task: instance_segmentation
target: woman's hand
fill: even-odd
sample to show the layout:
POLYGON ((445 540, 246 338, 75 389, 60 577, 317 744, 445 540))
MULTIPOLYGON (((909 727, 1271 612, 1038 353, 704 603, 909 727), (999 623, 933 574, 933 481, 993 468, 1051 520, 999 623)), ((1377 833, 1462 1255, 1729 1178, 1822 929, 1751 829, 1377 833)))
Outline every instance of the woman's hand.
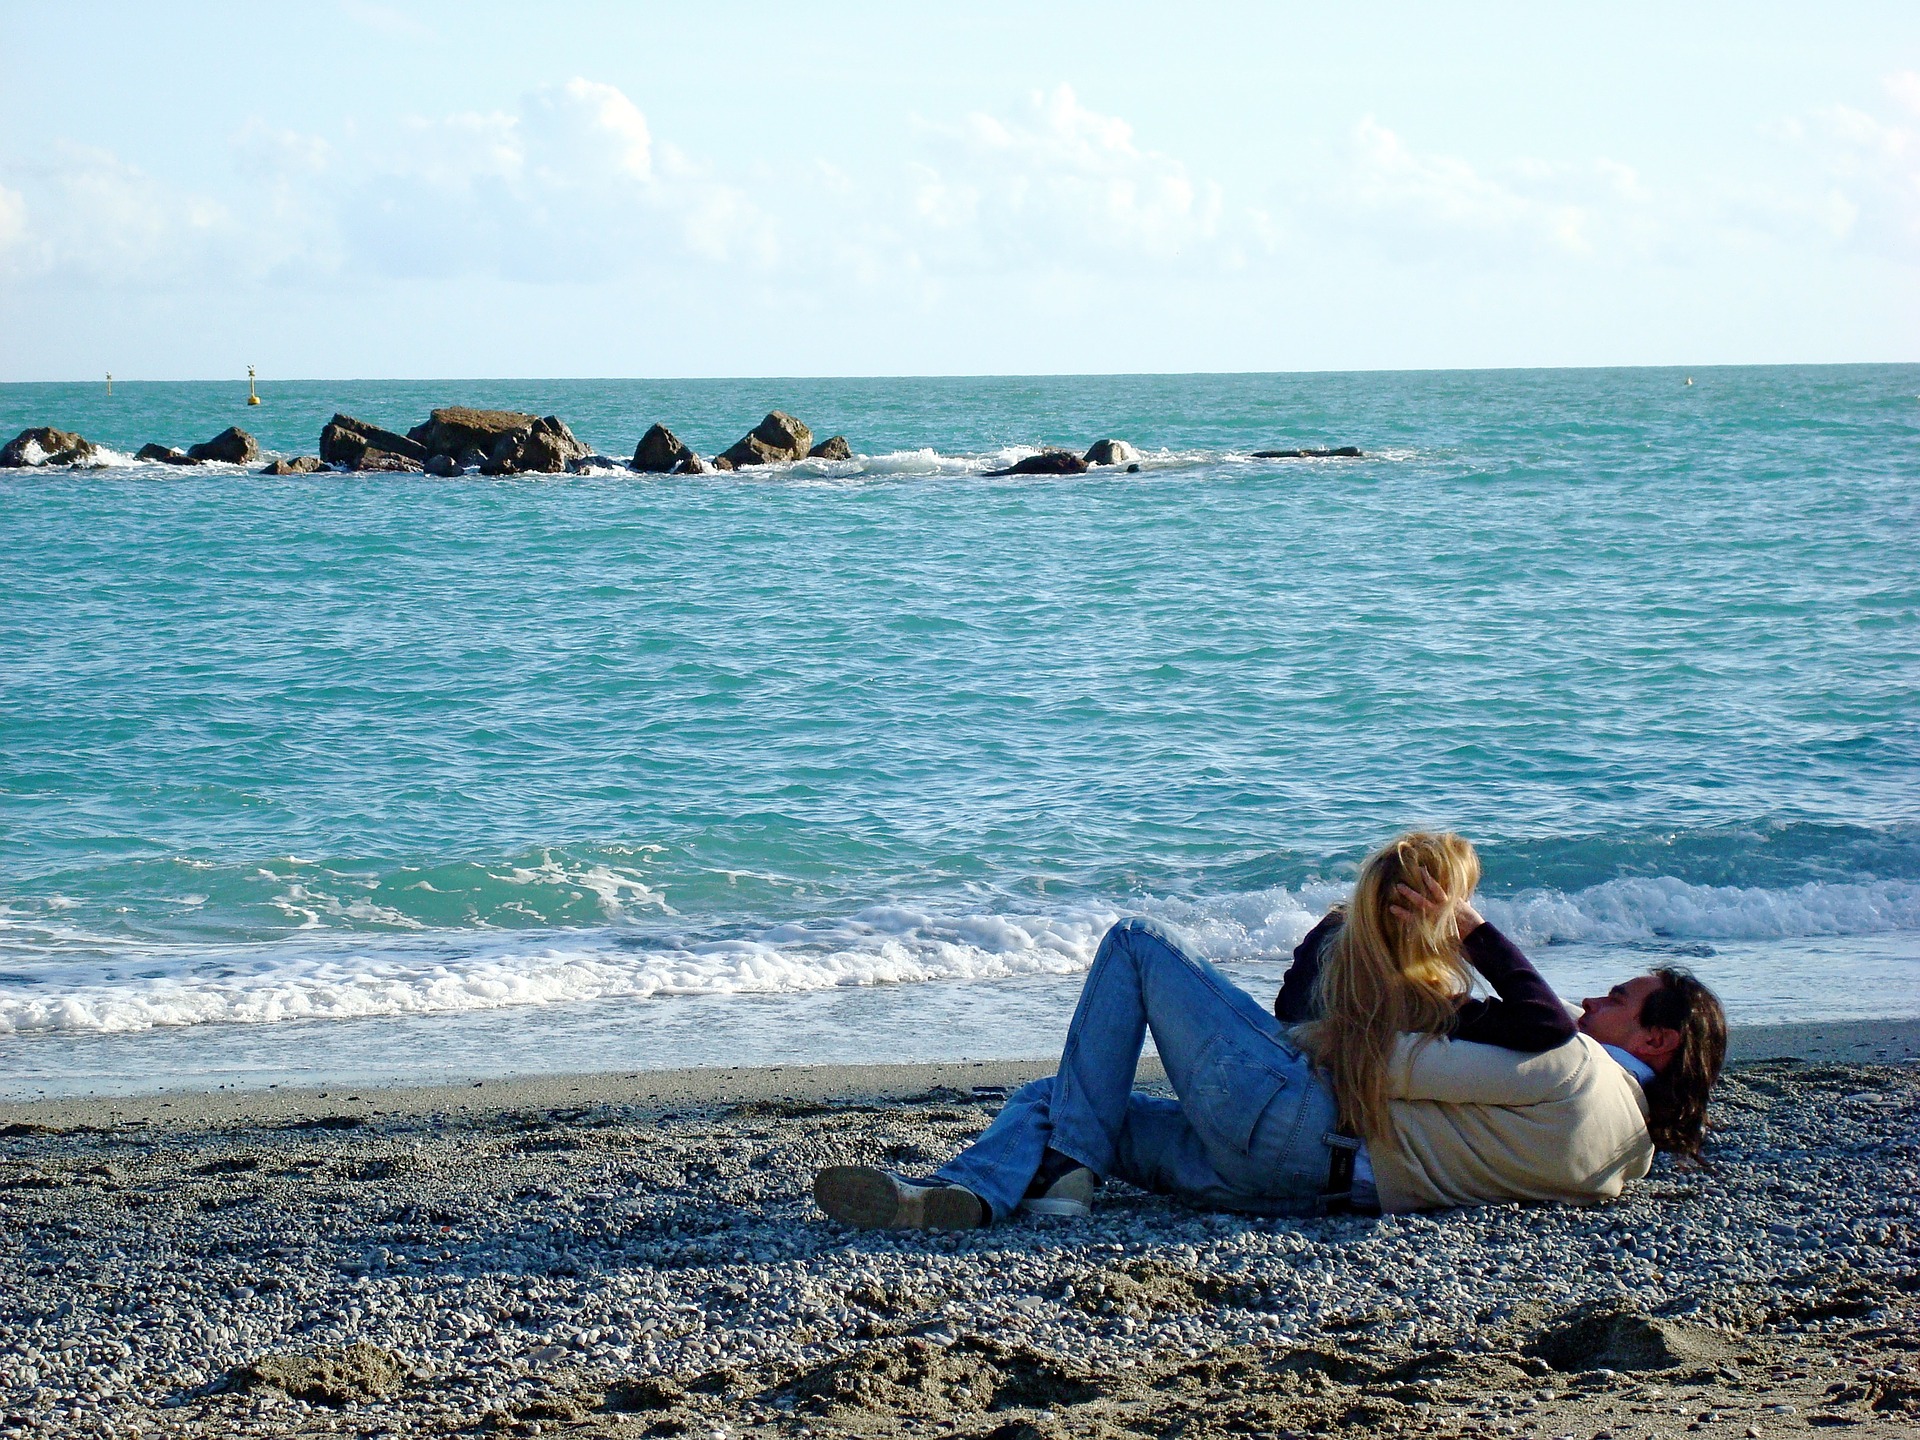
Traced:
POLYGON ((1484 922, 1483 918, 1466 899, 1452 901, 1438 880, 1415 868, 1410 873, 1411 885, 1403 881, 1396 885, 1394 898, 1389 907, 1391 913, 1404 924, 1413 925, 1423 920, 1436 920, 1451 915, 1456 943, 1484 922))

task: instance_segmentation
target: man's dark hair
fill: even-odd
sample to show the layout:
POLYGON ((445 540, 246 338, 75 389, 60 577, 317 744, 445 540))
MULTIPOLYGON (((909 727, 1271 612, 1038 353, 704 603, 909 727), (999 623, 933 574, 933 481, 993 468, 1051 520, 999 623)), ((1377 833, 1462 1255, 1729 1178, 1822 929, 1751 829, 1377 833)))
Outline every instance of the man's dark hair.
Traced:
POLYGON ((1662 984, 1644 1000, 1639 1020, 1642 1026, 1677 1030, 1681 1043, 1663 1071, 1644 1087, 1649 1106, 1648 1130, 1657 1149, 1697 1160, 1704 1138, 1709 1093, 1721 1074, 1727 1047, 1727 1025, 1721 1002, 1689 971, 1680 967, 1659 967, 1652 971, 1662 984))

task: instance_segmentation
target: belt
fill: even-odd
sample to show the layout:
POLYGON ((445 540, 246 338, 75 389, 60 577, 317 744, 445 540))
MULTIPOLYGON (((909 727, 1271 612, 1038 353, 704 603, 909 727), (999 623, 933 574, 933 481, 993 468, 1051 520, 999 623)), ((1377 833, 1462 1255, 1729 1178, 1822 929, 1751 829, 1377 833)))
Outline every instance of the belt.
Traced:
POLYGON ((1353 1197, 1356 1157, 1361 1141, 1344 1127, 1323 1133, 1322 1139, 1330 1151, 1327 1182, 1321 1198, 1324 1213, 1333 1214, 1355 1213, 1353 1197))

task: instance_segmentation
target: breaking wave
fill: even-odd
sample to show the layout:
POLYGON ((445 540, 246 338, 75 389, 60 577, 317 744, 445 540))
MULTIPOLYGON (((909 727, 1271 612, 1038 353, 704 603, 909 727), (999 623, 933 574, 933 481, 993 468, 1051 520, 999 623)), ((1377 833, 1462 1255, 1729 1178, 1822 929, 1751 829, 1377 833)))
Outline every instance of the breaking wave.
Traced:
MULTIPOLYGON (((1204 898, 1166 898, 1009 911, 877 905, 840 917, 759 926, 673 928, 671 912, 633 876, 572 872, 556 863, 553 877, 569 887, 599 887, 595 903, 632 918, 627 924, 511 932, 430 930, 416 923, 384 936, 305 930, 268 943, 204 945, 129 943, 68 928, 58 935, 60 956, 0 974, 0 1035, 122 1033, 156 1027, 417 1015, 615 999, 645 1000, 678 996, 800 993, 837 987, 982 982, 1037 975, 1070 976, 1087 969, 1103 932, 1125 913, 1160 920, 1184 934, 1198 951, 1221 963, 1272 971, 1342 888, 1320 883, 1204 898)), ((1809 883, 1781 889, 1711 886, 1655 877, 1612 880, 1574 893, 1542 890, 1484 899, 1486 913, 1525 946, 1685 944, 1786 940, 1920 931, 1920 882, 1809 883)), ((58 906, 0 916, 0 941, 25 927, 49 941, 61 927, 58 906)))

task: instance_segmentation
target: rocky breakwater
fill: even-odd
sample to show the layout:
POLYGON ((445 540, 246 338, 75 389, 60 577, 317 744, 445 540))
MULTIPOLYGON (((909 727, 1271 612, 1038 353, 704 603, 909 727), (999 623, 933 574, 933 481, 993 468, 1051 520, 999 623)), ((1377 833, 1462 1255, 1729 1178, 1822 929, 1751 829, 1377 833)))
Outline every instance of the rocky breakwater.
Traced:
POLYGON ((190 461, 197 463, 217 463, 248 464, 258 459, 260 452, 255 438, 246 431, 230 426, 210 440, 191 446, 186 453, 190 461))
POLYGON ((25 429, 0 449, 0 468, 8 469, 56 466, 88 465, 98 463, 99 448, 77 433, 41 426, 25 429))
POLYGON ((645 433, 635 448, 630 465, 634 471, 642 473, 706 473, 711 467, 663 424, 655 423, 645 433))
POLYGON ((421 442, 337 412, 322 430, 319 439, 319 458, 325 464, 346 470, 418 473, 424 471, 428 453, 421 442))
POLYGON ((559 417, 461 407, 445 407, 433 410, 429 419, 402 435, 338 413, 320 433, 320 461, 345 470, 421 473, 452 476, 476 469, 482 474, 561 473, 593 458, 559 417))
POLYGON ((771 412, 751 431, 713 460, 714 469, 725 470, 795 461, 807 458, 813 446, 812 432, 808 426, 786 412, 776 410, 771 412))
POLYGON ((532 473, 562 473, 592 459, 592 452, 575 438, 568 426, 555 416, 539 418, 526 430, 515 430, 502 435, 489 453, 487 461, 479 468, 482 474, 492 476, 532 473))
POLYGON ((983 472, 989 476, 1035 475, 1075 475, 1087 473, 1092 468, 1126 465, 1130 472, 1138 472, 1140 455, 1137 449, 1124 440, 1106 438, 1096 442, 1082 455, 1064 449, 1048 448, 1004 468, 983 472))
POLYGON ((787 412, 771 411, 756 427, 710 462, 704 460, 663 424, 653 424, 642 437, 634 453, 630 468, 641 473, 699 474, 714 470, 726 471, 810 459, 842 461, 854 458, 846 437, 837 434, 815 444, 811 428, 787 412))
POLYGON ((229 427, 209 440, 192 445, 184 452, 175 447, 150 442, 142 446, 134 458, 138 461, 183 466, 211 463, 248 464, 258 459, 260 452, 256 439, 250 433, 236 427, 229 427))

